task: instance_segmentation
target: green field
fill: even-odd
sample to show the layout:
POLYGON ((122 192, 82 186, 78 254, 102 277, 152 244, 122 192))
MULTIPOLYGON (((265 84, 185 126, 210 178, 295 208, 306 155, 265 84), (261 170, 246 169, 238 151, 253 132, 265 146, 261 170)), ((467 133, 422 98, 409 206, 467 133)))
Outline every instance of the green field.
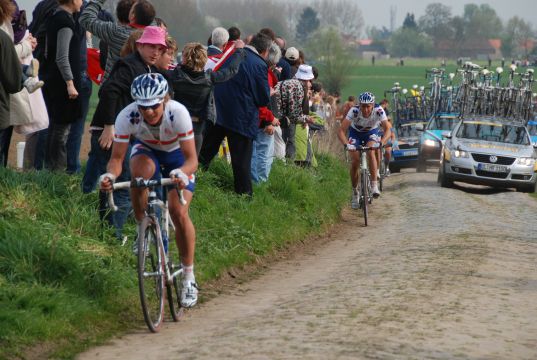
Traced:
MULTIPOLYGON (((426 86, 425 70, 435 67, 440 67, 441 63, 441 59, 405 59, 404 66, 396 66, 397 59, 391 59, 387 60, 377 60, 375 66, 372 66, 370 61, 361 60, 359 64, 351 71, 350 80, 341 91, 342 101, 345 101, 349 95, 357 95, 365 91, 372 91, 377 98, 384 98, 384 91, 389 89, 393 86, 394 82, 399 82, 402 87, 409 89, 415 84, 426 86)), ((446 69, 448 73, 456 70, 456 64, 455 60, 448 60, 446 69)), ((499 61, 492 61, 492 68, 494 69, 501 65, 499 61)), ((480 65, 485 66, 487 62, 473 61, 480 65)))

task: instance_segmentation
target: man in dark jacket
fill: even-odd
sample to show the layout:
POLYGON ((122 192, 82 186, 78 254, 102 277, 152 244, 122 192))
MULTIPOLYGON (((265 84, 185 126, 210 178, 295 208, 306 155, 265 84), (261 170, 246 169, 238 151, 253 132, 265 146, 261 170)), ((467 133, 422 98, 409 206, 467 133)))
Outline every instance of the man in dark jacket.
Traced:
MULTIPOLYGON (((222 140, 227 136, 230 148, 232 167, 234 175, 234 187, 236 193, 252 195, 252 186, 250 174, 251 167, 252 145, 257 133, 259 118, 258 108, 269 105, 270 93, 268 82, 268 68, 266 60, 272 41, 268 36, 261 34, 256 34, 249 45, 245 47, 246 56, 240 65, 239 72, 230 80, 215 87, 215 96, 217 111, 217 119, 215 125, 208 124, 200 155, 200 163, 206 168, 217 153, 222 140)), ((229 65, 225 62, 223 68, 229 65)))
POLYGON ((9 144, 9 140, 11 135, 9 119, 10 119, 9 112, 10 105, 9 94, 13 94, 19 92, 22 87, 22 74, 20 62, 14 49, 13 42, 5 32, 0 30, 0 166, 6 166, 9 144))
MULTIPOLYGON (((130 90, 134 78, 144 73, 157 72, 155 64, 166 47, 165 36, 165 30, 159 27, 147 26, 142 36, 137 42, 137 52, 117 60, 110 74, 109 79, 101 86, 99 100, 91 125, 91 147, 82 186, 83 192, 88 193, 94 190, 100 175, 106 172, 106 166, 109 160, 114 136, 114 123, 119 112, 133 101, 130 90)), ((121 230, 128 214, 130 207, 130 202, 128 191, 123 191, 114 191, 114 199, 120 210, 113 215, 114 219, 109 219, 116 228, 116 236, 121 237, 121 230)), ((117 181, 123 181, 129 178, 128 164, 129 158, 125 157, 122 174, 117 181)), ((106 213, 106 195, 101 194, 100 204, 101 218, 106 213)))

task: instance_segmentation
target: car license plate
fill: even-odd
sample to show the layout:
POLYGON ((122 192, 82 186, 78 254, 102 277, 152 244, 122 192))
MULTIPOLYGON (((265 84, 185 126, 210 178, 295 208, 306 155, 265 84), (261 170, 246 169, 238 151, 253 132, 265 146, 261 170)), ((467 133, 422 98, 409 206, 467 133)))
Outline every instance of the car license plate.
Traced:
POLYGON ((403 154, 403 156, 417 156, 418 154, 418 150, 408 150, 410 151, 405 151, 403 154))
POLYGON ((507 173, 509 172, 509 168, 507 166, 501 165, 483 163, 479 163, 477 167, 477 170, 487 171, 491 172, 502 173, 507 173))

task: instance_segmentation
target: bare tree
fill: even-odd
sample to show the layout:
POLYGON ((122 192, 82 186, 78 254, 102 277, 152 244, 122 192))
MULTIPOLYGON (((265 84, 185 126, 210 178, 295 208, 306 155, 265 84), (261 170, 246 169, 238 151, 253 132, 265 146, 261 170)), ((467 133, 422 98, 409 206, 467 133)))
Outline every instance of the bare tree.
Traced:
POLYGON ((442 39, 449 39, 452 35, 452 30, 450 26, 451 18, 451 8, 440 3, 432 3, 427 5, 424 15, 419 20, 419 25, 420 29, 432 37, 435 42, 442 39))
POLYGON ((256 1, 248 0, 221 0, 215 1, 203 0, 205 1, 197 0, 200 1, 203 15, 219 19, 222 26, 227 27, 233 25, 238 26, 244 34, 256 32, 264 27, 270 27, 279 35, 287 37, 289 33, 289 27, 285 17, 286 15, 284 3, 273 0, 256 1))
POLYGON ((350 79, 350 71, 357 63, 356 57, 352 54, 350 49, 346 47, 341 37, 339 30, 335 28, 323 28, 312 36, 307 48, 308 57, 314 60, 319 69, 320 79, 329 93, 339 92, 350 79))
POLYGON ((362 12, 358 5, 358 2, 350 0, 315 0, 312 6, 317 12, 321 23, 321 27, 335 27, 341 34, 359 39, 364 23, 362 12))
POLYGON ((522 19, 517 16, 513 16, 507 23, 502 40, 502 52, 507 56, 513 55, 519 49, 524 50, 524 54, 527 58, 529 51, 529 43, 533 36, 534 35, 531 24, 522 19))
POLYGON ((187 42, 191 42, 195 41, 205 43, 211 31, 207 28, 204 17, 200 14, 195 0, 152 0, 156 10, 157 16, 165 20, 168 26, 168 32, 178 41, 180 49, 187 42))

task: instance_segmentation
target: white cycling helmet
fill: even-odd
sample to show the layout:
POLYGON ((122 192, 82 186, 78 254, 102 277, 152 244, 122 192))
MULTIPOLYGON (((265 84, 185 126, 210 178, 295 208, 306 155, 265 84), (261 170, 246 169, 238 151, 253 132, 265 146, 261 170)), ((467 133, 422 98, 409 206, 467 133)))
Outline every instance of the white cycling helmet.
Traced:
POLYGON ((167 80, 159 73, 149 73, 140 75, 135 78, 131 86, 131 95, 137 105, 144 106, 151 106, 162 103, 169 89, 167 80))
POLYGON ((362 104, 375 104, 375 96, 370 92, 365 92, 359 95, 359 103, 362 104))

